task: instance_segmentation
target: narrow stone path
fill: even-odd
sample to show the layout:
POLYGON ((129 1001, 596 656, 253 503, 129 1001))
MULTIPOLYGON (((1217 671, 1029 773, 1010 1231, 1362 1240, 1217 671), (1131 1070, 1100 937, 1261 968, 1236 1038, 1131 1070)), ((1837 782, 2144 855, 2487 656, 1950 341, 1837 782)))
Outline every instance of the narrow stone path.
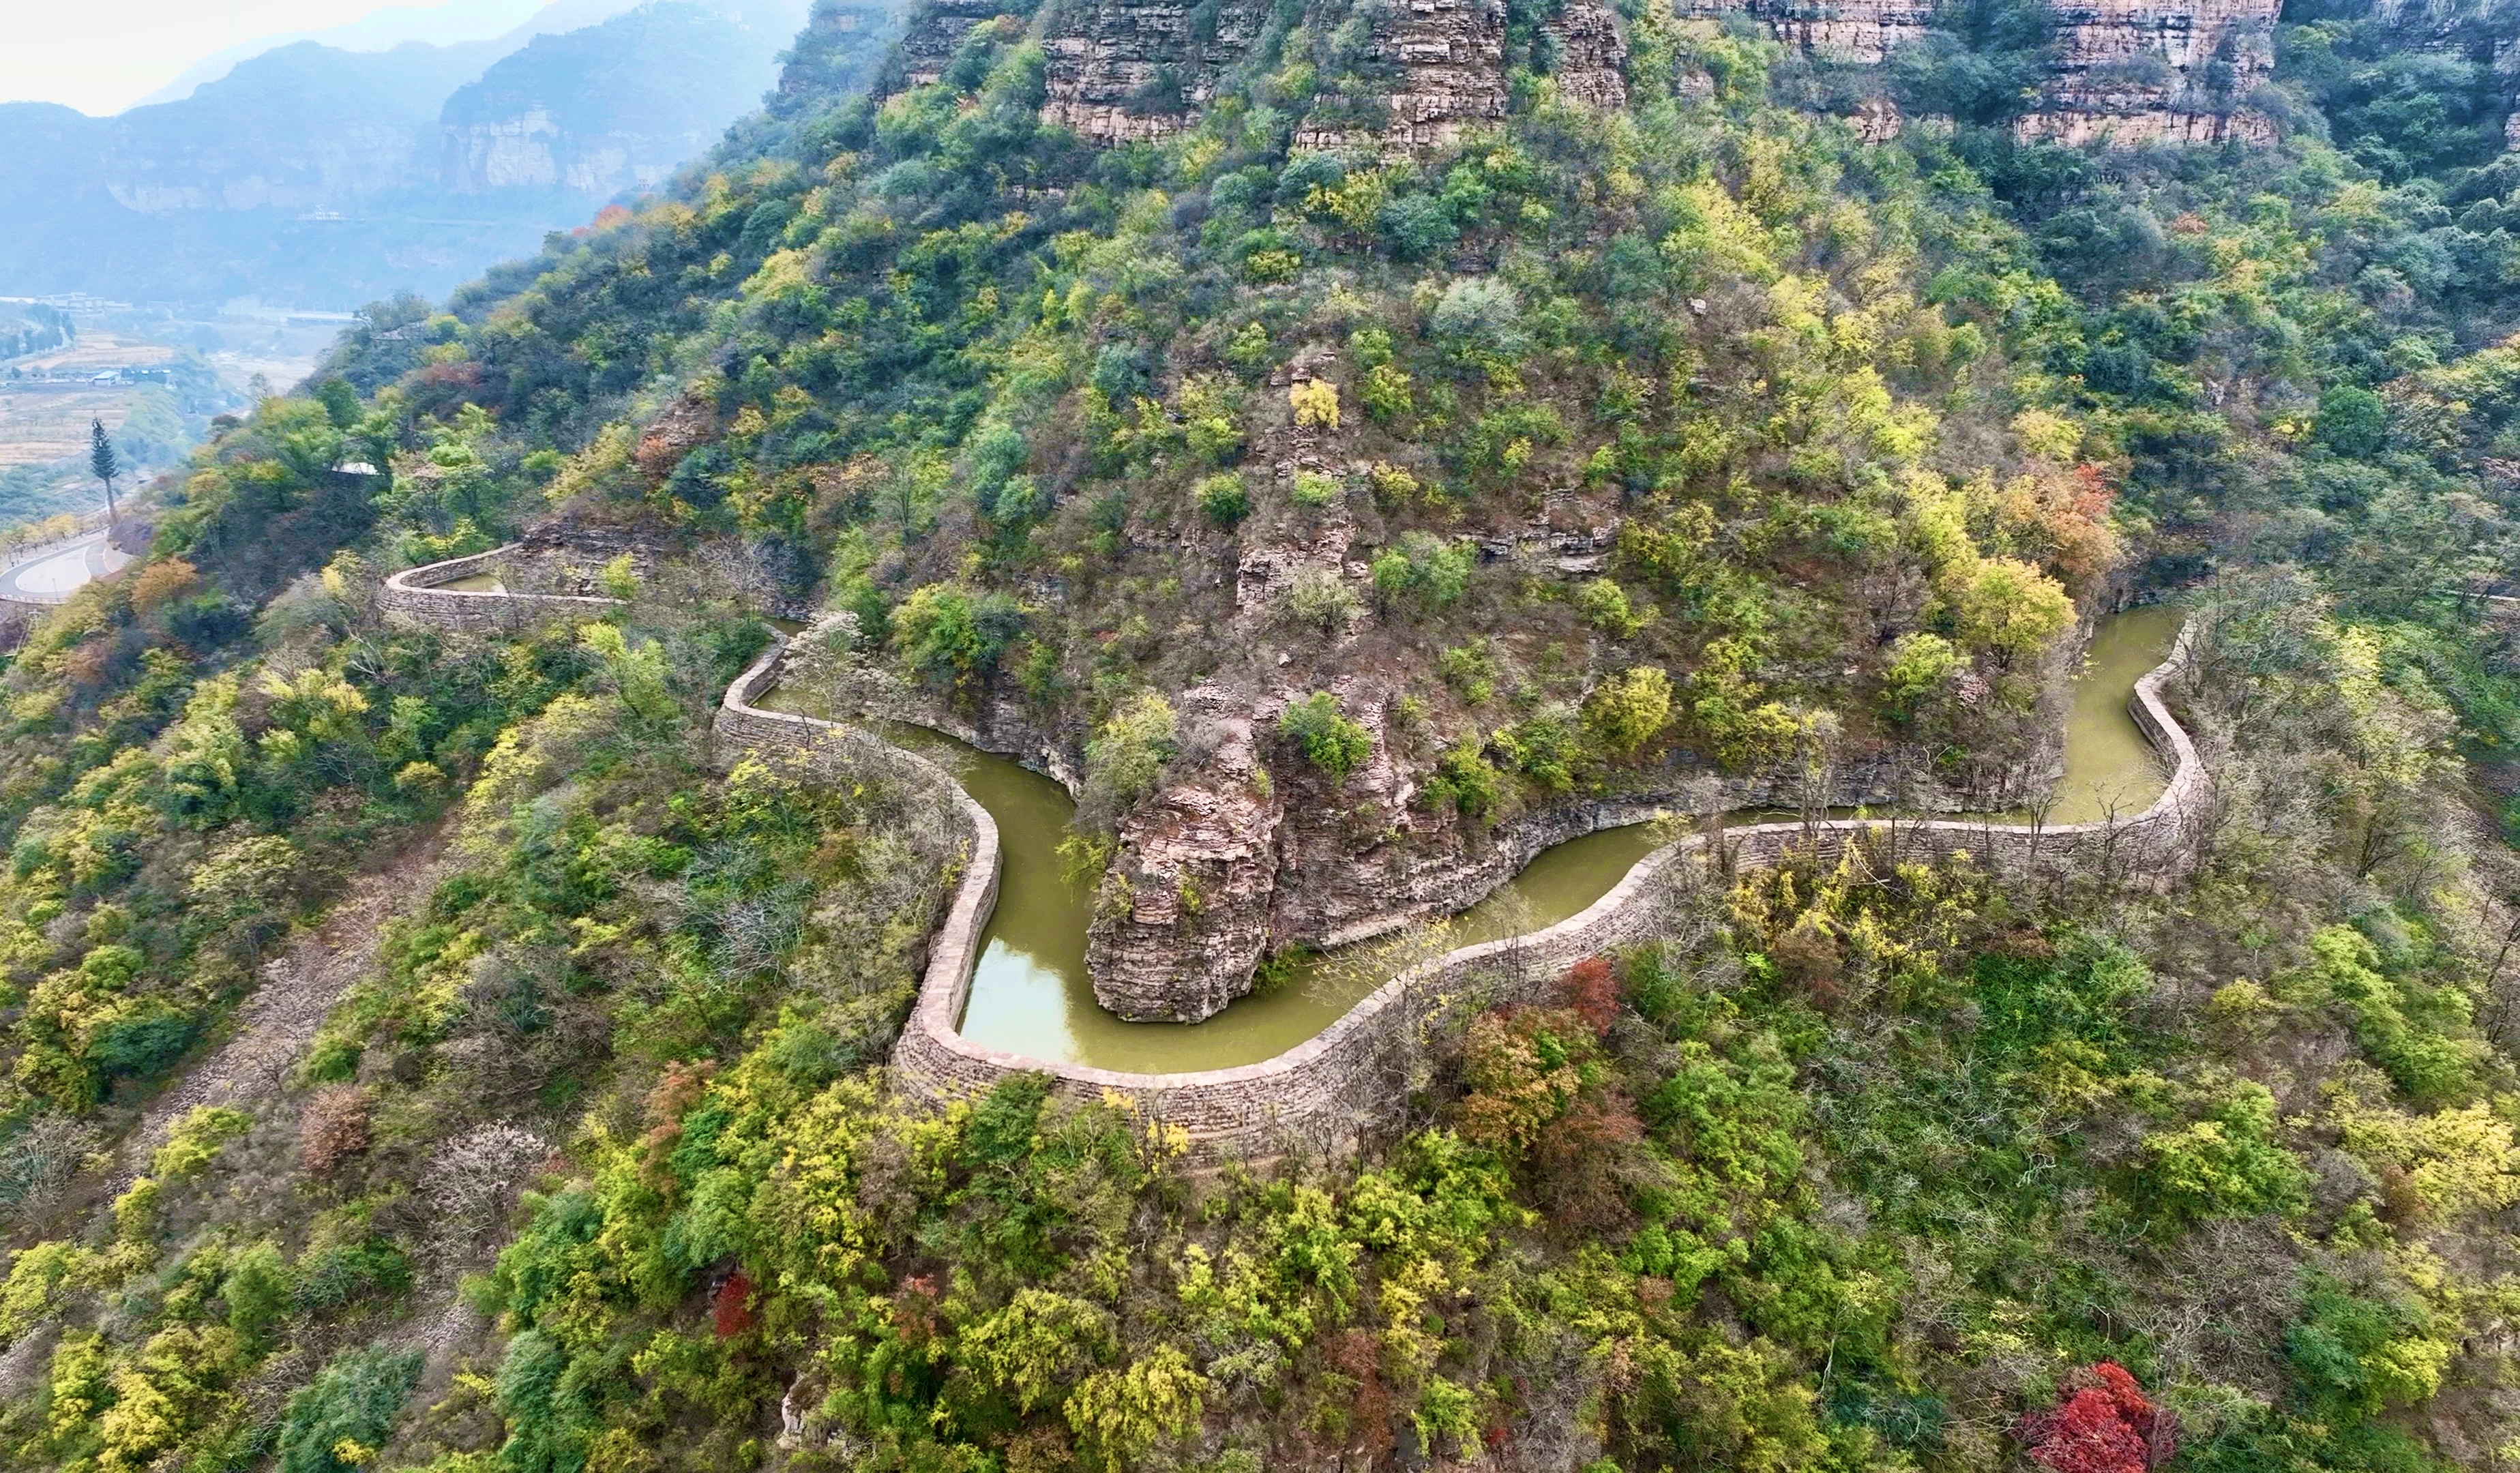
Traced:
POLYGON ((435 888, 443 867, 444 829, 424 835, 383 870, 360 876, 314 928, 297 934, 262 965, 262 985, 240 1006, 233 1034, 144 1110, 139 1126, 126 1138, 118 1170, 117 1193, 144 1169, 151 1154, 164 1141, 172 1124, 196 1107, 209 1105, 249 1110, 278 1096, 334 1003, 373 965, 386 922, 425 901, 435 888))

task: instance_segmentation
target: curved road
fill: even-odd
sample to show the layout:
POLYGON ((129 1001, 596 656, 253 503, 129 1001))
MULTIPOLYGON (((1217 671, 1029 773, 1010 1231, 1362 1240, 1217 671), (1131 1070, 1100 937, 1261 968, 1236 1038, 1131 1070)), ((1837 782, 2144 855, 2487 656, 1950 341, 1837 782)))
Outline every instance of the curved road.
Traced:
POLYGON ((107 545, 105 529, 99 529, 0 571, 0 600, 46 603, 58 603, 88 582, 118 570, 130 561, 129 556, 107 545))

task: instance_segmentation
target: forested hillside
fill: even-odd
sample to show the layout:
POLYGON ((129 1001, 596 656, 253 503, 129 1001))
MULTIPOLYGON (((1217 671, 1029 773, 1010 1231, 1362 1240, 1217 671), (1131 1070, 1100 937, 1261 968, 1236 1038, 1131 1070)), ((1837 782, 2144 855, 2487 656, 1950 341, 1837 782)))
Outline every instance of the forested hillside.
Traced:
POLYGON ((823 7, 772 99, 676 190, 426 308, 379 309, 301 392, 267 400, 154 489, 155 553, 43 622, 0 675, 0 1458, 24 1468, 561 1473, 761 1467, 1115 1473, 1136 1468, 2422 1470, 2520 1466, 2520 618, 2486 595, 2520 593, 2520 176, 2474 34, 2324 5, 2279 27, 2266 145, 2086 151, 2019 131, 2058 22, 2018 0, 1975 0, 1860 73, 1657 1, 1505 9, 1494 118, 1395 145, 1396 9, 1292 0, 1197 11, 1198 67, 1158 66, 1108 105, 1069 85, 1080 11, 923 10, 871 93, 851 14, 823 7), (897 1094, 885 1066, 968 848, 934 794, 732 759, 709 720, 781 613, 818 609, 805 653, 880 715, 970 734, 1067 779, 1097 984, 1151 1013, 1189 1016, 1343 930, 1422 909, 1579 805, 1626 795, 1702 817, 1774 805, 2034 810, 2054 777, 2061 694, 2098 612, 2158 596, 2192 609, 2172 701, 2210 776, 2190 868, 2024 875, 1972 857, 1676 870, 1659 936, 1572 967, 1550 997, 1440 1031, 1359 1146, 1192 1169, 1185 1134, 1119 1089, 1081 1104, 1026 1072, 942 1111, 897 1094), (540 529, 609 610, 462 633, 384 616, 380 579, 540 529), (1889 98, 1907 125, 1874 143, 1831 106, 1889 98))

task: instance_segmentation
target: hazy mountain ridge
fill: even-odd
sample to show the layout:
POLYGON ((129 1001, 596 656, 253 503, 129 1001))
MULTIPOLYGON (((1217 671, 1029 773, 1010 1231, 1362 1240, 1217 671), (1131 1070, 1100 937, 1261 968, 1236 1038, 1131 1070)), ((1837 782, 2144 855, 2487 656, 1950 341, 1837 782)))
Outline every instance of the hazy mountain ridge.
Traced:
POLYGON ((767 64, 805 22, 803 7, 788 0, 755 0, 743 5, 670 4, 642 8, 605 25, 538 38, 452 93, 439 114, 440 187, 452 194, 474 195, 505 188, 564 189, 593 196, 653 186, 715 140, 729 120, 750 110, 769 81, 767 64), (659 57, 677 57, 679 65, 659 67, 659 57))
POLYGON ((97 119, 52 104, 0 104, 0 207, 15 226, 0 243, 0 290, 33 294, 81 291, 127 299, 215 300, 244 295, 340 309, 404 289, 439 294, 491 261, 529 249, 546 231, 580 224, 615 193, 652 186, 753 107, 778 74, 778 57, 805 15, 791 0, 721 5, 659 0, 592 25, 512 49, 502 40, 356 53, 301 41, 250 59, 188 98, 97 119))

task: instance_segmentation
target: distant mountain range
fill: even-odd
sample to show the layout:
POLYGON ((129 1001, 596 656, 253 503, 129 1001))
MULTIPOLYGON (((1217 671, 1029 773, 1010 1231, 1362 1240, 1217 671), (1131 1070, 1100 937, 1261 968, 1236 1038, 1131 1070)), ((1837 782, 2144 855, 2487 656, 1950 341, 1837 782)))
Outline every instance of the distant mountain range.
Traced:
POLYGON ((501 54, 520 48, 536 34, 569 30, 598 22, 634 7, 641 0, 435 0, 431 3, 390 5, 330 28, 271 34, 225 48, 196 63, 170 82, 132 105, 144 106, 183 100, 202 86, 225 76, 244 61, 290 43, 307 41, 353 52, 382 52, 411 42, 444 47, 495 37, 501 54))
MULTIPOLYGON (((249 58, 184 98, 99 119, 50 103, 0 106, 0 295, 81 291, 130 301, 214 302, 248 296, 297 307, 347 308, 405 290, 437 296, 495 261, 532 249, 547 231, 582 224, 610 198, 655 185, 753 109, 778 76, 780 55, 806 21, 807 0, 654 0, 580 28, 442 46, 414 43, 364 53, 301 41, 249 58)), ((579 0, 578 14, 619 8, 579 0)))

